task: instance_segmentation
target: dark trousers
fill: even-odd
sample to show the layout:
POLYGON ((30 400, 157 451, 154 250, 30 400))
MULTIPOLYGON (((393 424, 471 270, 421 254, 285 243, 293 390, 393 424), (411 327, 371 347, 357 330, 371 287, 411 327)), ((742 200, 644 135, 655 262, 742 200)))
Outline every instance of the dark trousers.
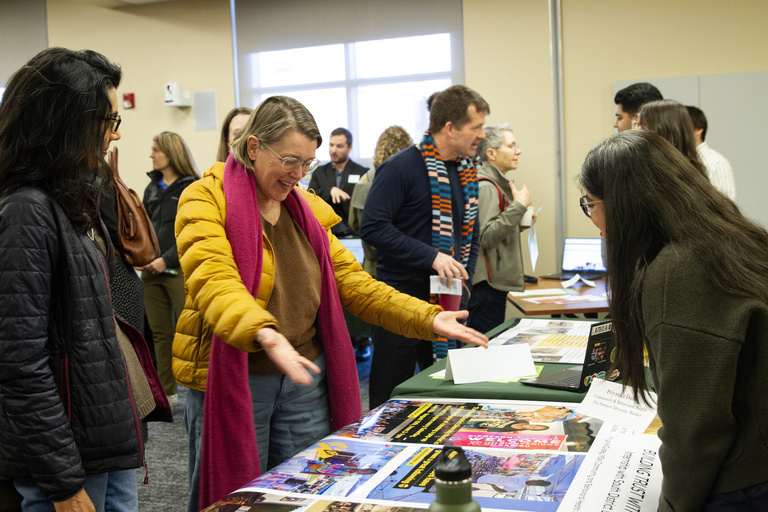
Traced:
POLYGON ((755 512, 768 510, 768 481, 739 490, 722 494, 710 496, 701 512, 732 512, 736 511, 755 512))
POLYGON ((473 286, 468 306, 469 314, 466 325, 482 333, 486 333, 504 322, 506 311, 506 292, 497 290, 491 287, 486 281, 481 281, 473 286))
MULTIPOLYGON (((377 407, 389 399, 394 388, 401 383, 413 376, 417 364, 421 371, 432 364, 432 344, 428 341, 410 338, 393 333, 381 327, 375 326, 372 335, 374 347, 369 380, 369 405, 370 409, 377 407)), ((398 283, 387 283, 404 293, 425 300, 429 300, 429 281, 409 281, 398 283)))

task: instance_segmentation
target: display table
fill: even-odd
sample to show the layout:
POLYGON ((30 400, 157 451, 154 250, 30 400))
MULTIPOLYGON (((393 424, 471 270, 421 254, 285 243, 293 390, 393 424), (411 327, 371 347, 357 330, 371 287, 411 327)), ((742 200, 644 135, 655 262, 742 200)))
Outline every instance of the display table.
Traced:
MULTIPOLYGON (((392 393, 392 398, 448 398, 520 400, 580 403, 587 394, 524 385, 519 382, 487 382, 455 385, 453 381, 433 378, 429 375, 445 370, 446 360, 443 359, 397 386, 392 393)), ((489 340, 515 325, 521 319, 513 317, 487 333, 489 340)), ((546 375, 563 369, 574 364, 542 363, 535 364, 542 367, 541 375, 546 375)))
MULTIPOLYGON (((520 296, 514 297, 508 293, 507 300, 526 316, 539 315, 551 315, 597 313, 609 312, 609 302, 606 300, 583 302, 558 303, 559 299, 567 296, 547 296, 525 297, 520 296), (525 300, 530 298, 551 300, 551 303, 539 304, 525 300)), ((595 279, 595 288, 588 286, 582 282, 577 283, 571 288, 577 291, 579 296, 592 295, 603 295, 606 291, 606 283, 605 278, 595 279)), ((562 281, 554 279, 539 278, 538 283, 526 283, 526 291, 548 289, 562 289, 562 281)))
MULTIPOLYGON (((483 509, 540 512, 590 512, 598 510, 626 510, 652 512, 657 509, 662 475, 657 455, 660 442, 655 435, 628 434, 624 429, 578 411, 578 406, 560 403, 440 400, 392 400, 372 411, 364 418, 321 440, 207 508, 205 512, 267 511, 348 512, 406 511, 424 508, 435 499, 434 473, 436 460, 444 444, 449 442, 462 447, 472 467, 471 485, 473 497, 483 509)), ((232 463, 236 463, 238 454, 231 454, 232 463)))

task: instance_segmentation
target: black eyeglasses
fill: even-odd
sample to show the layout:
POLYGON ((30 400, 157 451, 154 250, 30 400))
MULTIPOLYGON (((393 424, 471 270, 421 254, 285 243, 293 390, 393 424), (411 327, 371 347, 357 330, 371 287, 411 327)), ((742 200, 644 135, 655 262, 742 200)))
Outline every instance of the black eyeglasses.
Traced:
POLYGON ((590 201, 586 195, 580 198, 579 203, 581 208, 587 217, 591 218, 592 214, 592 209, 595 204, 604 202, 601 200, 590 201))
POLYGON ((105 120, 113 122, 112 133, 117 133, 118 130, 121 123, 122 119, 121 115, 118 113, 112 115, 105 118, 105 120))

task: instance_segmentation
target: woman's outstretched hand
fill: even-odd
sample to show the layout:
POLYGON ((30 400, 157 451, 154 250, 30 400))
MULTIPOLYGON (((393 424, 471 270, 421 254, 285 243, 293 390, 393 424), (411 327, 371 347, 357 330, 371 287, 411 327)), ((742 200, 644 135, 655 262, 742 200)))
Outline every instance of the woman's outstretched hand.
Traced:
POLYGON ((303 385, 308 385, 312 383, 313 377, 309 371, 319 374, 321 370, 310 360, 300 355, 283 335, 271 328, 263 328, 256 332, 256 342, 260 344, 270 360, 293 382, 303 385))
POLYGON ((444 311, 438 314, 433 321, 433 331, 437 334, 449 338, 455 339, 462 342, 480 346, 487 347, 488 343, 488 338, 481 333, 458 322, 457 320, 466 318, 469 312, 465 310, 463 311, 444 311))

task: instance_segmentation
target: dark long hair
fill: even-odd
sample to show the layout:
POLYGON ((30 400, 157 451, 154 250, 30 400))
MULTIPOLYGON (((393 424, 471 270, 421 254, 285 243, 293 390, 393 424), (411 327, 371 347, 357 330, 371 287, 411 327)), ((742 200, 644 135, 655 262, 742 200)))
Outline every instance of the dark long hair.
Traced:
POLYGON ((0 108, 0 198, 22 187, 29 186, 44 190, 58 203, 75 226, 82 229, 96 217, 96 182, 105 185, 111 181, 111 174, 103 155, 104 140, 112 125, 106 118, 112 110, 108 92, 119 85, 121 78, 121 69, 98 53, 88 50, 74 51, 63 48, 49 48, 39 53, 13 75, 9 81, 0 108))
POLYGON ((768 302, 768 232, 742 215, 736 204, 720 192, 678 151, 659 135, 639 130, 629 130, 610 137, 589 152, 578 179, 584 190, 604 203, 608 277, 611 291, 611 315, 618 352, 618 363, 625 384, 633 387, 636 400, 647 398, 643 359, 644 340, 641 319, 641 293, 647 267, 666 244, 673 242, 688 249, 708 272, 716 289, 725 294, 752 297, 768 302))
POLYGON ((669 142, 688 159, 696 169, 706 176, 706 170, 697 153, 693 125, 688 111, 684 105, 674 100, 658 100, 646 103, 639 109, 639 123, 644 130, 658 134, 669 142))

